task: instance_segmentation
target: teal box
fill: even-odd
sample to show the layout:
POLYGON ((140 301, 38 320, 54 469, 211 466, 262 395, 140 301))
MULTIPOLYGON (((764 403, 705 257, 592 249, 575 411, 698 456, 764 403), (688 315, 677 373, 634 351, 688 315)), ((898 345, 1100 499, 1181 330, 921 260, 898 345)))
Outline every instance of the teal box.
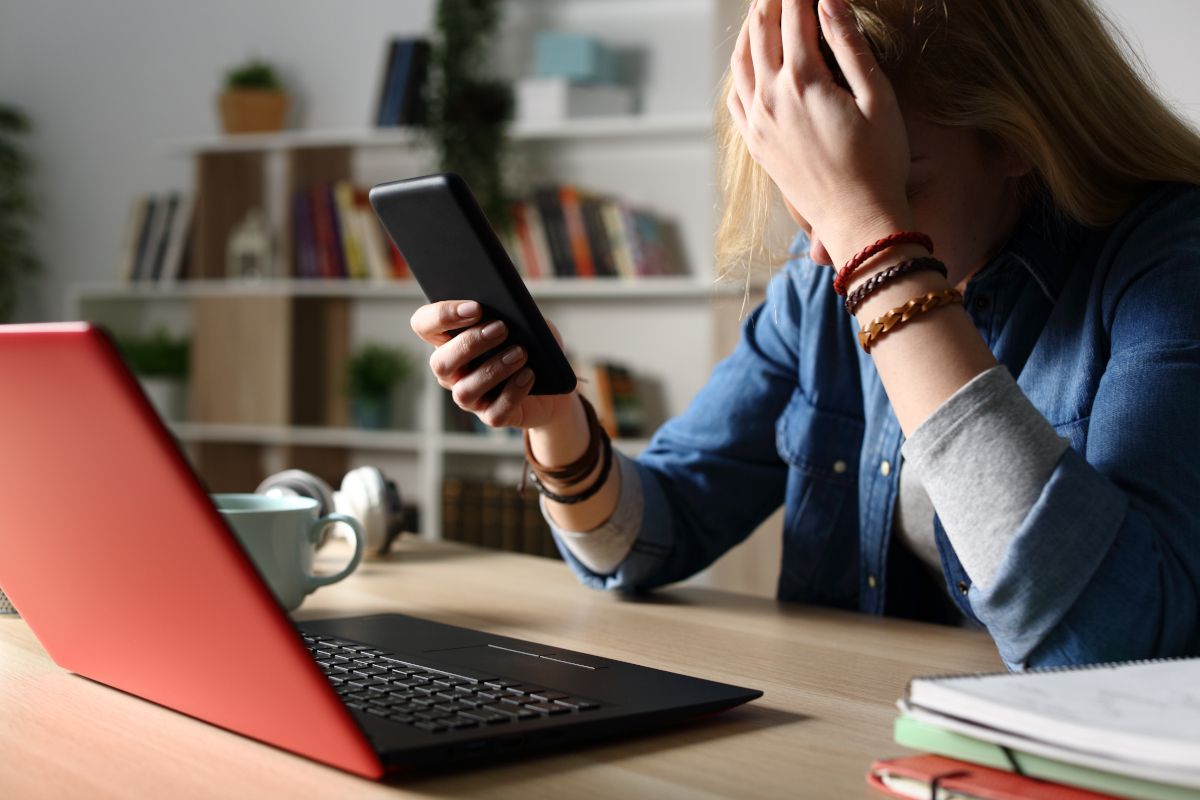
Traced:
POLYGON ((616 53, 591 36, 550 32, 544 32, 537 35, 535 42, 535 74, 540 77, 564 77, 574 82, 614 84, 618 82, 616 53))

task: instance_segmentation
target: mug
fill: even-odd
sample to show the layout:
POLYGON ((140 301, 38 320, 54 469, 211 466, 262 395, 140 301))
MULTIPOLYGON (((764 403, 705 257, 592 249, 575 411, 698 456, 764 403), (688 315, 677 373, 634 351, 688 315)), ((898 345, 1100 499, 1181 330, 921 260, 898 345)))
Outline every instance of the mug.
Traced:
POLYGON ((318 588, 338 582, 352 573, 362 561, 366 540, 362 527, 356 519, 339 512, 317 517, 318 500, 304 497, 272 497, 255 494, 214 494, 211 498, 281 603, 289 612, 298 608, 306 596, 318 588), (338 572, 328 575, 315 575, 312 570, 314 554, 326 526, 336 522, 347 524, 354 532, 355 549, 349 563, 338 572))

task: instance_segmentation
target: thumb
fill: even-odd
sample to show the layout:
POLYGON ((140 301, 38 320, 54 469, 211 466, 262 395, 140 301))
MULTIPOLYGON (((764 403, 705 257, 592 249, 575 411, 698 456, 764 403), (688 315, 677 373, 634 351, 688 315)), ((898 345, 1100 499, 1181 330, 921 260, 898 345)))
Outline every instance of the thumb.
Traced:
POLYGON ((877 86, 881 73, 867 41, 858 28, 853 14, 844 0, 820 0, 819 7, 822 32, 855 97, 860 100, 877 86))

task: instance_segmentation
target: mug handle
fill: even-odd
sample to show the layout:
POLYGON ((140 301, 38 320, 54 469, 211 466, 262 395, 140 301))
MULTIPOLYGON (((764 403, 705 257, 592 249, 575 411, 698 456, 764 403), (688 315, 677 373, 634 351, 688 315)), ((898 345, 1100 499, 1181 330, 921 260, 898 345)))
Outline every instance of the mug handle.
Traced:
POLYGON ((319 541, 324 528, 331 523, 338 522, 347 524, 354 531, 355 549, 350 561, 343 569, 333 575, 321 575, 307 574, 306 579, 306 591, 311 592, 317 588, 335 583, 347 577, 359 566, 365 551, 365 535, 359 521, 345 514, 337 513, 332 513, 314 520, 310 529, 309 541, 314 544, 319 541))

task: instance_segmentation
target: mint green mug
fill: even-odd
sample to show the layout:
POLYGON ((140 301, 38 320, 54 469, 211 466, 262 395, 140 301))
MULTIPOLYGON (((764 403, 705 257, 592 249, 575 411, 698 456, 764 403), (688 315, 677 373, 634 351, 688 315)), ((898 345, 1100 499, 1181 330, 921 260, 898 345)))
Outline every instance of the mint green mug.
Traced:
POLYGON ((360 565, 365 549, 365 535, 359 522, 348 515, 335 513, 317 517, 318 501, 312 498, 296 497, 272 497, 256 494, 213 494, 212 499, 263 576, 279 601, 289 612, 298 608, 308 594, 321 587, 335 583, 349 576, 360 565), (328 575, 317 575, 312 572, 314 554, 326 526, 334 523, 344 523, 354 531, 355 549, 349 563, 338 572, 328 575))

